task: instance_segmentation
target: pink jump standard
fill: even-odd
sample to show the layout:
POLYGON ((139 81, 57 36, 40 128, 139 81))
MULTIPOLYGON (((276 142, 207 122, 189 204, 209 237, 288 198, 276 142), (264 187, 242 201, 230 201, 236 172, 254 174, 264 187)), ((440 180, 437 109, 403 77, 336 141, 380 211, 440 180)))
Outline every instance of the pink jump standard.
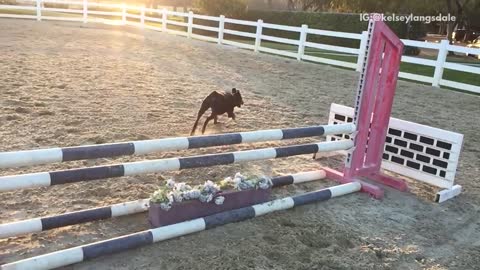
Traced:
POLYGON ((327 177, 343 183, 358 181, 362 184, 362 191, 366 192, 378 199, 383 198, 383 191, 380 187, 361 181, 360 178, 366 178, 402 191, 407 191, 408 187, 404 181, 382 174, 380 170, 385 140, 390 118, 403 48, 402 42, 387 26, 383 21, 369 21, 367 51, 360 76, 355 104, 354 123, 357 129, 353 136, 354 146, 347 156, 343 173, 325 167, 327 177))

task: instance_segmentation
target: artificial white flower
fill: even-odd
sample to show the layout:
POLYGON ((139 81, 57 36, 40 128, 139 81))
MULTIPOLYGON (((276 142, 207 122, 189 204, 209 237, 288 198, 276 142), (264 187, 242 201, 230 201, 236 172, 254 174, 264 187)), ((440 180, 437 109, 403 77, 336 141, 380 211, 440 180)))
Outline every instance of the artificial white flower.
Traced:
POLYGON ((216 197, 214 201, 216 205, 222 205, 224 203, 225 199, 225 197, 221 196, 217 196, 219 197, 216 197))
POLYGON ((171 191, 169 195, 172 197, 174 202, 182 202, 183 200, 182 194, 180 192, 176 191, 171 191))
POLYGON ((171 209, 172 205, 171 203, 161 203, 160 205, 161 209, 167 211, 171 209))
MULTIPOLYGON (((217 184, 209 180, 202 185, 193 188, 185 183, 177 183, 172 179, 168 179, 164 188, 162 187, 153 193, 150 200, 154 203, 159 203, 162 209, 169 210, 174 202, 181 202, 185 200, 195 200, 197 199, 204 203, 210 202, 213 200, 215 204, 220 205, 224 203, 225 197, 221 196, 215 197, 221 190, 217 184)), ((248 178, 240 173, 239 172, 233 177, 227 177, 220 182, 220 186, 225 188, 233 186, 237 190, 264 189, 268 189, 273 185, 271 179, 264 176, 253 178, 248 178)))
POLYGON ((258 184, 259 188, 263 189, 267 189, 271 187, 273 184, 270 178, 266 177, 267 176, 262 176, 258 182, 258 184))
POLYGON ((198 199, 200 197, 201 193, 200 191, 195 189, 196 190, 191 190, 187 192, 188 195, 190 199, 198 199))
POLYGON ((234 177, 235 178, 245 179, 245 175, 244 177, 241 173, 237 172, 234 177))
POLYGON ((166 186, 169 188, 174 188, 175 186, 175 181, 172 179, 168 179, 166 182, 166 186))
POLYGON ((208 203, 209 202, 213 199, 213 195, 211 194, 201 194, 199 198, 200 201, 204 203, 208 203))
POLYGON ((174 188, 176 190, 182 192, 187 191, 191 189, 191 187, 185 183, 181 182, 183 183, 177 183, 174 188))

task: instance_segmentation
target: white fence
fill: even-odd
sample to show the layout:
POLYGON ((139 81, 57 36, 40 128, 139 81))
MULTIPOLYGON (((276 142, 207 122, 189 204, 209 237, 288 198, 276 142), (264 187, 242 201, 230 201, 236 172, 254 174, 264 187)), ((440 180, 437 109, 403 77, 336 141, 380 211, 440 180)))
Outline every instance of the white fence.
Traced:
MULTIPOLYGON (((350 33, 312 29, 305 25, 298 27, 265 23, 261 20, 256 21, 247 21, 227 18, 223 16, 215 17, 195 14, 191 12, 187 13, 169 11, 165 9, 153 9, 142 7, 128 6, 124 4, 112 4, 88 2, 88 0, 78 1, 38 0, 22 0, 22 2, 29 2, 33 5, 0 5, 0 17, 9 18, 20 18, 42 20, 54 20, 88 22, 106 22, 137 26, 148 29, 165 32, 220 44, 229 45, 258 52, 262 52, 314 62, 355 69, 359 72, 366 49, 367 32, 357 33, 350 33), (307 41, 307 37, 313 35, 348 39, 359 40, 360 48, 353 48, 316 43, 307 41), (334 52, 339 53, 340 58, 345 55, 355 57, 357 61, 345 61, 311 55, 307 54, 307 49, 313 49, 319 52, 334 52), (271 29, 298 33, 299 40, 279 37, 264 34, 263 29, 271 29), (266 41, 286 45, 293 45, 295 49, 282 50, 262 45, 262 41, 266 41), (227 28, 225 24, 249 26, 256 29, 255 33, 239 31, 227 28), (236 40, 229 40, 224 38, 224 34, 250 39, 251 43, 240 42, 236 40), (194 23, 195 20, 212 21, 219 25, 215 27, 194 23), (47 8, 44 4, 64 4, 69 8, 47 8), (200 35, 194 33, 194 29, 214 32, 214 35, 200 35), (111 16, 121 18, 116 20, 98 18, 98 15, 106 17, 111 16), (169 26, 184 27, 184 31, 170 29, 169 26), (171 17, 181 17, 182 21, 172 20, 171 17), (19 14, 26 10, 33 14, 19 14), (159 17, 152 17, 154 13, 159 17)), ((480 55, 480 49, 462 47, 448 44, 448 41, 444 40, 439 43, 424 42, 411 40, 402 40, 405 45, 425 49, 432 49, 438 52, 435 60, 409 56, 402 56, 402 62, 428 66, 435 70, 432 77, 412 73, 400 72, 399 77, 430 84, 436 87, 444 86, 474 93, 480 93, 480 86, 445 79, 443 75, 445 69, 477 74, 480 82, 480 68, 462 63, 447 62, 448 51, 464 54, 480 55)))

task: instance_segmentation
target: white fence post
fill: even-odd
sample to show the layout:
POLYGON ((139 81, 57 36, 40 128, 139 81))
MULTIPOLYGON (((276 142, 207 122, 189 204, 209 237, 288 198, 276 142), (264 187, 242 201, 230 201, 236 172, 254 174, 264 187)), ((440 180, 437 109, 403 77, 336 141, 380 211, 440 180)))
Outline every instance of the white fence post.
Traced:
POLYGON ((300 61, 304 55, 305 51, 305 43, 307 40, 307 35, 308 25, 303 24, 301 28, 300 37, 298 48, 298 51, 297 60, 300 61))
POLYGON ((126 5, 124 2, 122 5, 122 21, 123 25, 126 25, 127 22, 126 17, 126 5))
POLYGON ((88 19, 88 0, 83 0, 83 23, 87 23, 88 19))
POLYGON ((142 6, 141 9, 140 22, 142 26, 143 27, 145 23, 145 6, 142 6))
POLYGON ((263 20, 259 19, 257 23, 256 35, 255 42, 255 46, 254 51, 257 52, 258 52, 261 45, 261 41, 263 20))
POLYGON ((42 0, 36 0, 36 12, 37 20, 40 21, 41 21, 41 8, 42 0))
POLYGON ((225 16, 223 15, 221 15, 219 21, 219 25, 218 40, 218 44, 220 44, 221 45, 223 41, 224 35, 225 16))
POLYGON ((365 58, 365 56, 367 53, 367 48, 368 32, 363 30, 360 42, 359 52, 357 60, 357 64, 356 71, 360 72, 362 70, 365 58))
POLYGON ((167 30, 167 10, 168 9, 164 8, 162 10, 162 32, 166 32, 167 30))
POLYGON ((193 13, 191 10, 188 14, 188 28, 187 32, 188 30, 187 37, 190 38, 191 38, 192 34, 193 24, 193 13))
POLYGON ((443 77, 444 65, 447 57, 448 51, 449 40, 442 40, 440 44, 440 48, 439 49, 436 63, 435 68, 434 76, 433 77, 432 86, 437 87, 439 87, 440 81, 443 77))

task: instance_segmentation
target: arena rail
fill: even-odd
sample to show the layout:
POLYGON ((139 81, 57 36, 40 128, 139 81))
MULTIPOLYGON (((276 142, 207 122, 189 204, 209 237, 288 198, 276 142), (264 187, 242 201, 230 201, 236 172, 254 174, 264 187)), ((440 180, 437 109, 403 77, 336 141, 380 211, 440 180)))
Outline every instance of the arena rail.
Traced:
POLYGON ((353 140, 342 140, 344 141, 324 142, 280 147, 259 149, 216 154, 203 155, 187 157, 159 159, 92 167, 81 168, 66 170, 6 176, 0 177, 0 192, 13 190, 67 184, 71 183, 137 175, 169 171, 175 171, 188 169, 240 163, 251 161, 282 158, 300 155, 351 149, 354 145, 353 140))
POLYGON ((208 216, 166 226, 147 230, 106 240, 62 250, 5 264, 0 266, 1 270, 27 269, 31 270, 42 269, 51 269, 69 265, 93 259, 102 256, 116 253, 140 247, 194 233, 210 229, 227 224, 246 220, 279 211, 287 210, 296 207, 317 202, 326 201, 330 199, 361 191, 361 183, 355 182, 344 184, 328 188, 274 200, 265 203, 253 205, 208 216))
MULTIPOLYGON (((132 201, 124 202, 106 206, 59 214, 50 216, 34 218, 7 223, 0 224, 0 239, 31 233, 39 232, 78 224, 117 217, 131 215, 148 211, 150 199, 148 198, 132 201)), ((310 182, 323 179, 327 176, 325 170, 317 170, 287 175, 279 176, 271 179, 273 188, 289 185, 310 182)))
MULTIPOLYGON (((366 50, 367 32, 357 33, 351 33, 313 29, 305 25, 298 27, 266 23, 261 20, 256 21, 249 21, 227 18, 223 15, 218 17, 172 11, 165 9, 155 9, 123 4, 94 3, 87 0, 79 1, 45 0, 25 0, 21 3, 32 3, 28 5, 0 5, 0 17, 45 20, 57 20, 86 22, 98 22, 128 25, 154 30, 234 47, 277 55, 302 60, 354 69, 360 71, 366 50), (307 41, 308 35, 327 36, 361 41, 359 48, 354 48, 315 43, 307 41), (299 39, 289 39, 264 34, 262 29, 271 29, 299 33, 299 39), (249 26, 255 28, 255 32, 245 32, 227 28, 227 24, 249 26), (356 58, 356 61, 344 61, 326 57, 332 53, 356 58), (289 49, 279 49, 263 44, 262 41, 274 42, 276 44, 293 46, 289 49), (55 8, 45 7, 44 4, 55 4, 68 6, 66 8, 55 8), (203 25, 195 20, 211 21, 219 26, 203 25), (225 34, 242 38, 242 41, 225 39, 225 34), (214 33, 209 35, 198 34, 193 30, 201 30, 214 33), (309 54, 308 48, 313 51, 325 57, 309 54)), ((436 87, 444 86, 472 93, 480 94, 480 85, 467 84, 462 82, 445 79, 443 75, 444 69, 480 75, 480 68, 463 63, 447 62, 448 52, 453 52, 480 57, 480 49, 463 47, 449 44, 448 39, 437 43, 402 39, 403 45, 425 49, 437 50, 437 59, 428 59, 419 57, 403 56, 402 62, 430 67, 435 70, 432 76, 428 76, 404 72, 399 73, 400 78, 426 83, 436 87)))
POLYGON ((302 138, 320 136, 326 136, 338 134, 352 133, 356 129, 354 124, 348 123, 337 125, 325 125, 295 128, 276 129, 209 135, 201 136, 169 138, 137 141, 71 147, 42 149, 7 152, 0 152, 0 169, 25 166, 29 166, 59 162, 63 162, 88 159, 115 157, 125 155, 142 155, 159 152, 181 150, 247 143, 251 143, 302 138))

